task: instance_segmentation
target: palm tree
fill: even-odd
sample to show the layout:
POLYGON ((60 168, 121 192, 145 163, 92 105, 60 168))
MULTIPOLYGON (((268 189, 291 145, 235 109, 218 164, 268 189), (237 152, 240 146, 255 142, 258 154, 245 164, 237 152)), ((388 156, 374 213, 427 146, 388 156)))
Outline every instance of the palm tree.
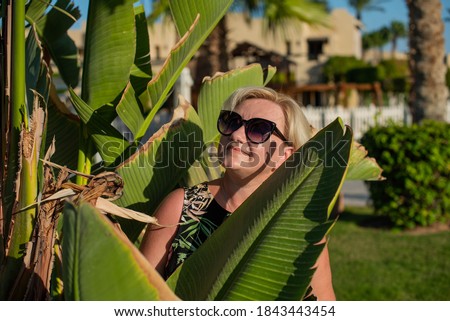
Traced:
POLYGON ((423 119, 432 119, 439 120, 444 119, 448 94, 448 90, 445 83, 445 73, 447 69, 444 62, 445 51, 444 42, 444 23, 442 17, 442 3, 438 0, 419 1, 409 0, 405 0, 409 11, 409 39, 410 53, 409 65, 412 77, 412 85, 409 100, 413 115, 413 122, 419 122, 423 119))
MULTIPOLYGON (((349 6, 353 8, 356 13, 355 15, 356 19, 362 22, 362 11, 378 11, 383 12, 384 8, 379 5, 384 0, 348 0, 349 6)), ((362 43, 361 51, 364 56, 364 51, 368 49, 364 46, 367 45, 367 41, 372 38, 369 42, 370 43, 374 42, 372 46, 378 46, 381 40, 382 39, 378 39, 380 35, 371 35, 368 39, 366 35, 366 44, 362 43)), ((363 37, 364 38, 364 34, 363 37)))
POLYGON ((379 11, 384 12, 384 8, 378 5, 384 1, 366 0, 348 0, 348 4, 355 10, 356 14, 356 18, 361 21, 362 21, 362 12, 365 11, 379 11))
POLYGON ((392 36, 389 28, 385 27, 382 27, 381 29, 373 31, 373 32, 363 34, 362 40, 363 52, 363 53, 367 50, 373 48, 377 48, 378 50, 378 59, 381 60, 383 55, 383 47, 390 41, 392 36))
POLYGON ((377 31, 376 31, 379 35, 380 42, 379 44, 379 48, 381 59, 383 55, 383 47, 391 41, 393 37, 393 35, 390 28, 385 26, 383 26, 377 31))
POLYGON ((401 22, 395 20, 391 22, 390 27, 391 41, 392 45, 391 50, 391 54, 392 58, 394 58, 397 47, 397 42, 399 38, 403 38, 407 36, 407 31, 405 25, 401 22))

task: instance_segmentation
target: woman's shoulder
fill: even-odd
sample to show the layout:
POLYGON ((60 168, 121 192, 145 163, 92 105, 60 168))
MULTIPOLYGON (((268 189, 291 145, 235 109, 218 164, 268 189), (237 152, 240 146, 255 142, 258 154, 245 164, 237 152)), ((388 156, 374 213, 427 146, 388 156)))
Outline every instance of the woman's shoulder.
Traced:
POLYGON ((165 225, 178 223, 181 213, 183 206, 184 194, 185 196, 184 188, 177 188, 168 194, 159 205, 155 212, 154 216, 158 219, 159 223, 165 225))
POLYGON ((172 203, 173 204, 182 204, 187 201, 199 198, 209 198, 213 197, 209 191, 208 182, 203 182, 192 186, 184 187, 179 187, 170 192, 163 200, 162 204, 172 203))

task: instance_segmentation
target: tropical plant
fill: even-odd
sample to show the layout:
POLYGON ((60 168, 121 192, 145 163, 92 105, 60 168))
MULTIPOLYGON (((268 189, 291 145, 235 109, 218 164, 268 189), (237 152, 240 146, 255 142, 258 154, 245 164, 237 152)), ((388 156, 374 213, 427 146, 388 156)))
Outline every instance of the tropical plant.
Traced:
MULTIPOLYGON (((221 175, 204 146, 219 139, 214 124, 223 102, 235 88, 251 85, 264 86, 276 72, 273 68, 263 71, 260 65, 252 65, 204 80, 196 111, 181 97, 172 120, 146 141, 141 140, 182 70, 231 4, 231 0, 170 0, 170 7, 180 38, 160 72, 153 76, 149 56, 149 43, 146 20, 142 6, 134 7, 134 0, 91 0, 89 5, 80 96, 72 88, 77 82, 76 52, 67 53, 75 47, 66 32, 79 13, 68 0, 58 0, 51 9, 45 1, 2 2, 3 45, 2 50, 6 58, 2 63, 2 155, 7 161, 2 169, 0 220, 1 224, 0 299, 135 300, 191 298, 235 298, 228 295, 247 281, 233 278, 253 270, 273 237, 293 233, 298 241, 294 252, 285 257, 294 267, 278 279, 278 290, 296 287, 296 291, 282 291, 280 298, 301 299, 312 275, 310 270, 322 247, 313 245, 328 232, 335 218, 329 215, 346 173, 353 179, 377 179, 381 175, 379 165, 365 157, 364 149, 351 147, 351 131, 336 120, 294 155, 287 168, 279 170, 240 210, 253 215, 237 215, 224 226, 208 246, 221 246, 213 253, 221 253, 223 243, 213 241, 231 235, 233 240, 227 250, 239 265, 228 261, 226 271, 212 270, 207 279, 213 280, 216 272, 224 282, 223 288, 203 286, 202 293, 185 295, 183 291, 196 264, 213 260, 208 254, 195 253, 167 285, 134 247, 146 223, 157 224, 151 215, 163 197, 179 184, 192 184, 221 175), (55 62, 67 85, 76 115, 56 96, 49 59, 55 62), (132 134, 132 141, 126 140, 111 123, 119 118, 132 134), (95 153, 100 155, 101 163, 93 163, 95 153), (25 18, 29 23, 29 31, 25 33, 25 18), (12 12, 15 26, 9 25, 12 12)), ((277 298, 275 287, 270 297, 277 298)), ((247 299, 263 298, 258 294, 247 299)))
POLYGON ((380 61, 383 57, 383 47, 392 39, 392 35, 390 29, 385 26, 377 30, 367 33, 363 34, 362 41, 363 50, 365 51, 372 48, 377 48, 378 52, 378 58, 380 61))
POLYGON ((408 7, 409 15, 409 41, 410 53, 409 66, 412 78, 412 84, 409 99, 409 104, 412 110, 413 118, 413 122, 419 122, 423 119, 432 119, 436 120, 445 119, 448 92, 445 82, 445 76, 446 70, 444 61, 445 53, 444 24, 442 18, 442 4, 440 0, 422 1, 415 1, 407 0, 406 3, 408 7))
POLYGON ((331 56, 324 65, 323 70, 324 76, 325 74, 326 81, 332 81, 336 83, 339 82, 343 82, 347 81, 347 73, 351 70, 357 68, 362 68, 367 67, 367 63, 362 60, 356 58, 352 56, 331 56))
MULTIPOLYGON (((55 96, 50 81, 51 76, 47 57, 51 54, 55 64, 68 66, 60 75, 68 83, 75 86, 78 79, 78 70, 76 60, 76 48, 67 35, 67 30, 73 22, 68 16, 75 20, 80 14, 68 1, 58 1, 58 8, 65 11, 67 16, 54 9, 45 14, 47 5, 36 2, 19 1, 2 1, 2 60, 1 64, 2 76, 2 136, 1 147, 4 164, 1 169, 0 244, 0 258, 1 262, 0 275, 0 298, 16 299, 20 298, 33 299, 44 298, 51 278, 53 250, 55 243, 55 223, 56 207, 38 206, 27 208, 27 206, 54 192, 59 183, 52 180, 51 174, 44 170, 40 158, 45 158, 45 138, 47 134, 47 124, 52 117, 49 113, 49 97, 55 96), (25 40, 25 18, 29 21, 30 27, 25 40), (46 45, 46 50, 42 51, 42 44, 46 45)), ((47 159, 51 153, 50 149, 47 159)))
POLYGON ((379 66, 384 68, 385 72, 385 77, 382 81, 383 89, 387 92, 402 93, 406 94, 409 92, 410 84, 410 79, 409 75, 408 62, 406 61, 394 59, 389 59, 380 61, 379 66))
MULTIPOLYGON (((127 163, 118 170, 126 181, 137 171, 143 185, 136 181, 128 184, 121 202, 132 202, 129 207, 145 208, 151 214, 152 208, 147 206, 151 199, 154 208, 162 197, 176 185, 178 177, 183 177, 188 167, 157 168, 157 174, 142 168, 142 162, 153 161, 156 155, 161 155, 161 142, 175 136, 184 144, 200 139, 198 116, 193 114, 193 108, 186 105, 179 108, 175 125, 164 129, 137 153, 141 138, 181 71, 221 16, 225 13, 231 1, 219 1, 204 10, 196 8, 203 3, 190 4, 193 12, 191 21, 179 26, 184 37, 174 49, 166 67, 152 79, 149 56, 147 25, 142 7, 134 7, 134 1, 91 1, 89 7, 80 98, 70 87, 71 99, 78 114, 73 114, 59 99, 50 80, 49 59, 58 60, 57 44, 65 47, 64 42, 68 40, 66 32, 79 11, 66 0, 59 0, 48 10, 49 4, 41 1, 23 2, 3 3, 4 14, 2 18, 4 44, 11 43, 16 47, 4 47, 5 57, 14 57, 11 73, 3 72, 6 85, 12 80, 18 83, 9 94, 7 85, 3 87, 2 98, 4 102, 11 101, 12 105, 2 104, 2 128, 5 138, 2 142, 2 154, 8 161, 2 172, 2 217, 1 298, 47 298, 49 294, 50 273, 52 269, 53 245, 56 241, 55 228, 59 211, 56 203, 46 202, 55 211, 44 212, 36 202, 57 191, 66 180, 62 176, 58 182, 41 160, 51 145, 45 143, 45 136, 56 139, 55 154, 44 159, 78 170, 76 185, 69 185, 72 192, 89 191, 86 180, 92 182, 91 168, 92 156, 98 151, 103 164, 95 164, 99 173, 127 159, 127 163), (44 258, 31 240, 44 233, 36 222, 41 220, 51 227, 47 227, 51 237, 37 242, 49 242, 44 248, 51 254, 41 264, 46 265, 48 275, 41 277, 35 270, 36 262, 44 258), (134 142, 128 142, 110 123, 118 116, 134 135, 134 142), (42 283, 42 292, 37 294, 24 293, 31 283, 37 280, 42 283), (25 48, 25 17, 31 23, 25 48), (18 153, 17 147, 22 136, 21 144, 28 148, 22 151, 28 158, 18 153), (37 112, 30 112, 35 102, 37 112), (81 139, 77 147, 74 143, 77 137, 81 139), (15 13, 14 20, 10 20, 10 13, 15 13), (13 29, 8 22, 16 21, 13 29), (133 187, 139 192, 127 191, 133 187), (28 249, 24 252, 24 245, 28 243, 28 249), (35 143, 34 150, 28 146, 35 143), (196 17, 198 12, 203 18, 196 17), (16 179, 17 170, 21 171, 16 179)), ((202 149, 185 149, 185 154, 172 157, 191 163, 197 158, 202 149)), ((187 6, 179 1, 172 1, 174 11, 179 20, 187 6)), ((65 76, 67 64, 62 60, 58 73, 65 76)), ((3 62, 3 71, 9 70, 10 58, 3 62)), ((73 57, 76 63, 76 48, 72 54, 62 53, 64 57, 73 57)), ((67 170, 59 170, 61 175, 68 175, 67 170)), ((77 85, 74 80, 69 86, 77 85)))
POLYGON ((384 12, 384 8, 379 5, 384 1, 363 0, 348 0, 348 4, 353 8, 354 8, 356 14, 356 18, 361 21, 362 21, 362 12, 365 11, 377 11, 384 12))
POLYGON ((391 48, 391 56, 394 60, 395 56, 395 53, 397 49, 397 42, 399 38, 404 38, 408 35, 407 32, 405 25, 403 22, 394 20, 395 21, 391 21, 391 23, 389 27, 390 31, 392 47, 391 48))

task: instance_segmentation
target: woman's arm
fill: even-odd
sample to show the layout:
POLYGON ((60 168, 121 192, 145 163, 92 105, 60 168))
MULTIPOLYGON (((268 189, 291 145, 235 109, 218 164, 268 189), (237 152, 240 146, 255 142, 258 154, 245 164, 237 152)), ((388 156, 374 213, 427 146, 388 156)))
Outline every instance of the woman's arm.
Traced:
POLYGON ((316 266, 316 270, 313 275, 311 283, 312 293, 316 296, 319 301, 332 301, 336 300, 336 298, 333 287, 332 282, 332 276, 327 245, 326 244, 317 261, 316 266))
POLYGON ((164 271, 167 261, 170 247, 177 231, 183 205, 184 195, 184 189, 179 188, 167 195, 155 212, 154 217, 157 218, 159 224, 163 225, 165 227, 160 227, 152 224, 148 225, 139 249, 155 269, 164 277, 164 271))

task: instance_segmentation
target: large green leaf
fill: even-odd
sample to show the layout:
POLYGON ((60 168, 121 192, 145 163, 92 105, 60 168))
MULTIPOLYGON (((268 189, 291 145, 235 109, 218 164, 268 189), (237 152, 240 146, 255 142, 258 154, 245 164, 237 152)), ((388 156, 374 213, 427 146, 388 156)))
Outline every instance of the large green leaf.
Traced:
POLYGON ((42 55, 42 49, 34 28, 31 28, 27 36, 25 44, 25 61, 27 69, 27 73, 25 74, 26 82, 26 87, 27 105, 30 115, 32 112, 36 91, 41 96, 44 102, 47 102, 49 93, 50 76, 46 65, 41 63, 42 55))
MULTIPOLYGON (((151 215, 161 201, 176 185, 184 174, 199 156, 202 151, 202 132, 199 118, 194 109, 185 100, 174 111, 173 119, 152 136, 138 151, 123 163, 117 167, 116 171, 124 180, 123 196, 116 201, 118 205, 151 215)), ((122 228, 133 241, 144 226, 138 222, 121 220, 122 228)))
POLYGON ((35 23, 37 21, 41 18, 42 18, 50 3, 44 1, 32 0, 27 3, 26 8, 26 20, 31 23, 35 23))
POLYGON ((116 111, 122 121, 132 133, 135 137, 144 120, 144 118, 140 107, 137 100, 136 101, 134 86, 129 82, 123 93, 121 98, 116 107, 116 111))
POLYGON ((134 62, 136 46, 136 41, 135 18, 133 6, 135 0, 91 0, 89 3, 89 8, 87 21, 82 81, 82 92, 81 97, 91 108, 95 110, 115 100, 128 83, 130 74, 131 67, 134 62))
MULTIPOLYGON (((213 142, 219 134, 216 127, 216 123, 222 106, 226 99, 237 89, 246 86, 262 86, 270 79, 264 79, 264 73, 260 64, 252 64, 205 80, 202 85, 198 100, 198 112, 203 125, 205 142, 213 142)), ((268 68, 271 71, 275 70, 272 66, 268 68)), ((269 77, 274 76, 272 72, 268 74, 269 77)))
POLYGON ((340 119, 337 119, 300 148, 287 162, 285 167, 281 167, 220 226, 213 234, 167 281, 181 299, 189 300, 299 300, 305 295, 314 271, 312 268, 322 250, 323 246, 316 245, 329 231, 336 219, 329 216, 343 182, 347 167, 352 140, 351 130, 345 130, 340 119))
MULTIPOLYGON (((62 104, 59 100, 50 100, 48 106, 48 117, 46 141, 46 150, 55 138, 55 152, 52 157, 51 161, 60 165, 66 166, 71 169, 77 169, 77 159, 78 149, 73 146, 78 146, 80 122, 79 118, 72 114, 60 110, 56 105, 57 103, 62 104)), ((54 91, 51 95, 55 95, 54 91)))
POLYGON ((77 206, 67 202, 63 214, 64 219, 63 226, 63 264, 64 294, 66 300, 176 300, 177 298, 167 286, 163 280, 138 250, 123 234, 119 233, 110 221, 87 203, 83 203, 77 206))
POLYGON ((129 145, 128 141, 126 141, 122 134, 115 129, 110 123, 95 110, 87 104, 79 97, 76 94, 71 88, 69 90, 73 104, 82 122, 87 125, 90 136, 97 146, 97 150, 107 166, 112 164, 117 161, 118 158, 129 145))
POLYGON ((364 146, 356 142, 353 142, 350 158, 348 172, 346 178, 348 180, 382 180, 386 179, 382 176, 382 168, 378 164, 374 158, 367 157, 368 153, 364 146))
POLYGON ((144 136, 145 132, 155 115, 166 99, 179 75, 214 27, 223 16, 232 2, 232 0, 218 0, 214 1, 206 0, 171 0, 170 5, 175 23, 179 32, 183 36, 177 45, 173 48, 161 70, 149 83, 146 91, 139 97, 145 110, 151 110, 147 117, 136 138, 138 140, 144 136))
POLYGON ((26 16, 27 21, 34 25, 41 39, 44 43, 56 65, 63 80, 68 86, 77 87, 79 76, 78 50, 73 40, 68 36, 67 31, 81 16, 79 10, 71 0, 58 0, 48 13, 44 14, 48 6, 47 2, 33 0, 29 5, 27 9, 26 16))
POLYGON ((136 93, 136 95, 140 95, 146 88, 148 83, 151 79, 152 76, 150 50, 150 43, 147 22, 143 6, 142 5, 135 7, 136 40, 136 52, 134 62, 131 71, 131 82, 136 93))

